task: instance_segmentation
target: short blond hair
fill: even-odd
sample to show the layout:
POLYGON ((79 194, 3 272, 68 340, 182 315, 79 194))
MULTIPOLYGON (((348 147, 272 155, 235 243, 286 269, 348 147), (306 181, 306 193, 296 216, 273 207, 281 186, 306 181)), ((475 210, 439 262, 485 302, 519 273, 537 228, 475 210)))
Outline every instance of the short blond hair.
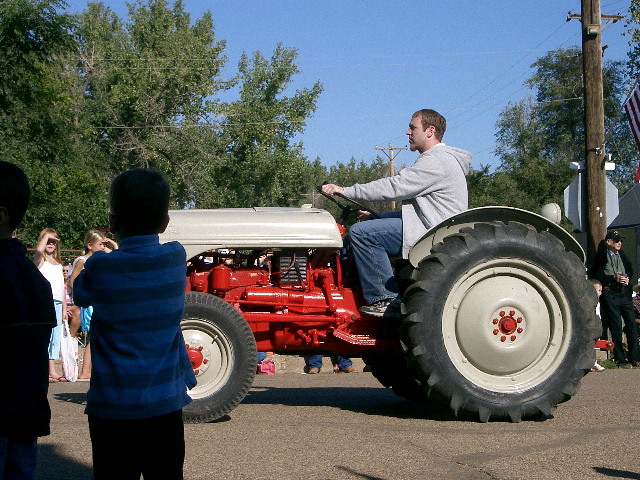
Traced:
POLYGON ((98 241, 102 240, 106 237, 105 236, 101 231, 94 229, 88 231, 85 235, 84 240, 84 247, 86 247, 95 243, 98 241))
POLYGON ((598 287, 598 286, 602 288, 603 287, 602 283, 598 280, 594 278, 589 278, 589 280, 593 285, 594 287, 598 287))

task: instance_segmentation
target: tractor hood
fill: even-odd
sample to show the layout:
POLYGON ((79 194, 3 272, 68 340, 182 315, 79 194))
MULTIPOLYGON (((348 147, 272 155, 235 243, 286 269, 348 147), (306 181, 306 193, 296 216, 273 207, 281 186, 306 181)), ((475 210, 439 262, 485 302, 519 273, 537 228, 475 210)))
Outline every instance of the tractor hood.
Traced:
POLYGON ((255 207, 249 208, 202 210, 169 210, 170 222, 164 233, 160 235, 161 243, 176 241, 182 244, 187 253, 187 258, 191 258, 205 251, 222 248, 245 249, 270 248, 342 248, 342 239, 335 221, 331 214, 324 210, 312 208, 304 208, 255 207))

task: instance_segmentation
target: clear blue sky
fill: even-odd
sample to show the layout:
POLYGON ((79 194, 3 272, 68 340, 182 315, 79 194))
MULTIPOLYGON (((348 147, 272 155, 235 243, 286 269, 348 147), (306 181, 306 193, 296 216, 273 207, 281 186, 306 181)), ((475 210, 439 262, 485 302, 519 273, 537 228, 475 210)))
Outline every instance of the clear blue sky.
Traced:
MULTIPOLYGON (((318 80, 325 86, 313 117, 309 120, 304 134, 299 137, 310 160, 320 157, 325 166, 352 158, 370 163, 378 153, 374 147, 407 146, 405 132, 412 113, 421 108, 435 108, 447 118, 448 128, 443 142, 471 151, 474 156, 473 167, 499 165, 494 153, 496 122, 504 108, 530 94, 522 83, 532 75, 530 64, 550 50, 581 45, 579 20, 566 21, 567 13, 580 13, 580 0, 540 0, 527 2, 510 0, 436 2, 389 0, 329 0, 313 1, 287 0, 185 0, 184 4, 193 21, 207 10, 212 12, 217 40, 227 40, 227 77, 235 74, 240 54, 258 51, 268 58, 278 43, 297 49, 300 72, 291 88, 309 87, 318 80)), ((607 27, 603 34, 606 60, 626 60, 629 38, 625 33, 624 20, 607 27)), ((626 14, 631 0, 602 0, 602 14, 626 14)), ((126 17, 126 1, 109 0, 106 4, 122 18, 126 17)), ((396 157, 397 164, 411 164, 417 155, 405 150, 396 157)), ((86 8, 87 0, 69 0, 69 11, 76 12, 86 8)))

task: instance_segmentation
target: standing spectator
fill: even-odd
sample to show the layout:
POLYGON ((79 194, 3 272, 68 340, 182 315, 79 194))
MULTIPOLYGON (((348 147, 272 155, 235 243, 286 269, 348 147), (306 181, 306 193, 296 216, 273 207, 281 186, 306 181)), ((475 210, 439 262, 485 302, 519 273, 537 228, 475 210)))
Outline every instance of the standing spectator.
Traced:
POLYGON ((602 283, 603 292, 600 298, 600 309, 602 317, 611 334, 611 339, 614 344, 614 361, 619 368, 631 368, 640 366, 640 349, 638 343, 638 331, 636 325, 632 299, 632 290, 629 284, 629 279, 634 273, 630 262, 622 250, 622 243, 623 237, 616 231, 609 231, 600 246, 594 264, 594 277, 602 283), (623 331, 627 336, 628 357, 625 357, 623 346, 623 331), (623 330, 623 321, 625 326, 623 330))
MULTIPOLYGON (((85 263, 87 259, 97 252, 104 252, 107 244, 113 249, 118 247, 116 243, 112 240, 106 238, 104 234, 98 230, 89 230, 84 237, 85 254, 74 261, 74 268, 68 283, 73 296, 73 289, 75 281, 84 268, 85 263)), ((80 309, 80 324, 81 330, 87 334, 83 360, 82 369, 78 377, 77 381, 89 381, 91 377, 91 358, 90 333, 90 325, 93 309, 90 305, 80 309)))
POLYGON ((65 296, 67 307, 67 320, 69 325, 70 335, 77 339, 80 328, 80 308, 74 305, 69 285, 70 275, 73 270, 72 265, 67 264, 63 266, 63 270, 65 281, 65 296))
MULTIPOLYGON (((308 374, 319 374, 321 370, 323 361, 323 354, 318 354, 305 357, 306 368, 308 374)), ((353 368, 351 359, 347 357, 343 357, 339 355, 331 356, 332 362, 337 368, 337 371, 343 373, 354 373, 357 371, 353 368)))
MULTIPOLYGON (((591 278, 590 281, 594 287, 596 291, 598 298, 602 295, 602 284, 598 280, 591 278)), ((606 369, 600 365, 596 360, 594 364, 591 369, 592 372, 602 372, 606 369)), ((600 313, 600 307, 599 302, 596 306, 596 313, 597 321, 602 324, 600 313)), ((603 327, 603 332, 601 337, 605 334, 605 330, 603 327)))
POLYGON ((21 169, 11 163, 0 161, 0 306, 2 310, 0 317, 0 376, 2 383, 0 398, 0 480, 17 479, 33 480, 36 475, 37 451, 37 437, 49 435, 51 414, 47 398, 48 346, 52 329, 57 324, 50 284, 26 256, 26 248, 14 235, 27 209, 30 197, 30 190, 26 176, 21 169))
POLYGON ((633 286, 633 294, 632 301, 634 308, 634 314, 639 337, 640 339, 640 283, 633 286))
POLYGON ((191 401, 186 389, 196 386, 196 379, 188 357, 180 326, 186 285, 186 252, 177 241, 160 245, 158 234, 164 231, 168 223, 169 187, 160 173, 151 170, 135 169, 123 173, 113 180, 110 190, 110 228, 119 242, 119 249, 109 254, 98 252, 86 261, 84 271, 75 279, 74 300, 81 306, 93 305, 92 330, 92 381, 87 397, 87 413, 92 444, 94 480, 121 478, 132 479, 143 475, 145 479, 182 480, 185 449, 182 408, 191 401))
POLYGON ((60 357, 60 348, 62 336, 62 320, 67 318, 67 314, 66 295, 65 290, 63 268, 60 253, 59 239, 56 231, 52 228, 46 228, 40 233, 33 262, 50 284, 53 296, 54 307, 56 313, 57 325, 52 331, 49 346, 49 382, 63 382, 68 380, 63 376, 59 374, 55 363, 60 357))

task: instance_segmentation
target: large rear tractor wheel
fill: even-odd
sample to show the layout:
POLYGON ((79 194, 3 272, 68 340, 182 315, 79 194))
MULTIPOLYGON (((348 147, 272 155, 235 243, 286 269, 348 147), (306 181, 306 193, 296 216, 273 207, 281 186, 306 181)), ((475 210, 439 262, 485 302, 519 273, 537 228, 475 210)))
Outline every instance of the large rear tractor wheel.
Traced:
POLYGON ((217 297, 202 293, 188 292, 186 296, 185 307, 181 326, 188 353, 197 379, 197 386, 188 392, 193 401, 182 410, 186 423, 199 423, 217 420, 227 414, 243 400, 250 388, 256 374, 257 358, 255 339, 249 325, 239 312, 227 303, 217 297))
POLYGON ((422 261, 412 275, 414 281, 405 294, 401 337, 411 372, 428 396, 449 405, 456 416, 473 417, 483 421, 506 419, 517 422, 523 418, 549 416, 557 405, 576 394, 580 380, 593 366, 595 359, 594 341, 600 333, 595 316, 596 295, 593 286, 586 280, 584 266, 576 255, 567 251, 557 238, 546 232, 539 232, 530 226, 515 222, 493 222, 476 224, 446 238, 432 249, 431 254, 422 261))

